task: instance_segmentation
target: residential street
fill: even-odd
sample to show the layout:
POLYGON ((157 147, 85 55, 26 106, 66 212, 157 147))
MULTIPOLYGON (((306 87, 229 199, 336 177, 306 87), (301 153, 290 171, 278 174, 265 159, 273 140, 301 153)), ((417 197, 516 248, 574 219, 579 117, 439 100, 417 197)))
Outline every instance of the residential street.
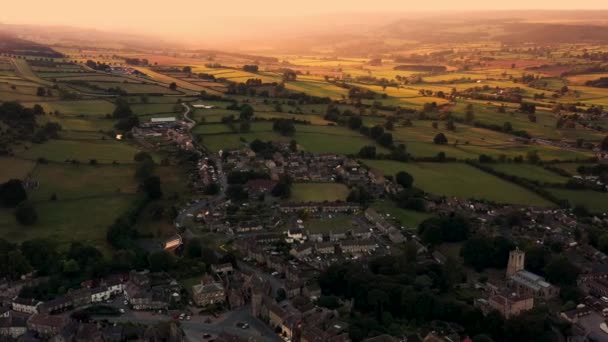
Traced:
MULTIPOLYGON (((254 338, 258 341, 273 342, 282 341, 270 328, 250 314, 250 306, 248 305, 238 310, 232 311, 210 323, 204 323, 205 316, 194 315, 190 321, 179 321, 189 341, 203 341, 202 334, 208 334, 216 336, 224 331, 244 338, 254 338), (241 329, 235 325, 240 322, 246 323, 250 325, 248 329, 241 329)), ((170 316, 160 315, 151 312, 127 311, 125 314, 117 317, 97 317, 97 319, 106 319, 111 322, 134 322, 149 325, 155 324, 159 322, 170 320, 170 316)))

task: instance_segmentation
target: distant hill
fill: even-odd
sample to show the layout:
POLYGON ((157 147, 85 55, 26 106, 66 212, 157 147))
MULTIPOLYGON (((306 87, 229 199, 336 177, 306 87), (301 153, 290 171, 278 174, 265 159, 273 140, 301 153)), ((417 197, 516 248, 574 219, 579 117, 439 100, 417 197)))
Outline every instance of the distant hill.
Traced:
POLYGON ((601 43, 608 43, 608 26, 591 25, 571 24, 525 23, 515 23, 504 25, 505 34, 497 36, 497 40, 508 43, 513 42, 556 43, 594 42, 601 43))
POLYGON ((63 55, 49 47, 33 42, 15 37, 9 34, 0 32, 0 53, 6 54, 35 56, 51 58, 58 58, 63 57, 63 55))

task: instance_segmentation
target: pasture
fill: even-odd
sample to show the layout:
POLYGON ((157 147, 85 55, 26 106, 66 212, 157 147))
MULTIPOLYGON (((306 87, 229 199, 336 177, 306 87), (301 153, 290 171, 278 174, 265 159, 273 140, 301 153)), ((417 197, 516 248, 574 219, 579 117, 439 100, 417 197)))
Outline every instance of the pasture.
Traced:
POLYGON ((67 160, 76 160, 82 163, 88 163, 90 159, 94 159, 101 163, 111 163, 115 161, 119 163, 133 163, 133 157, 140 149, 126 143, 106 140, 100 140, 96 141, 92 140, 87 141, 77 140, 51 140, 41 144, 34 144, 15 152, 18 156, 26 159, 35 160, 39 158, 45 158, 50 161, 63 162, 67 160))
POLYGON ((0 157, 0 183, 3 183, 11 179, 24 179, 34 168, 36 164, 32 161, 23 159, 8 157, 0 157))
POLYGON ((489 165, 492 169, 510 175, 545 183, 557 183, 562 184, 567 182, 568 178, 559 175, 551 171, 545 169, 540 166, 525 164, 520 164, 511 163, 507 164, 493 164, 489 165))
POLYGON ((30 192, 31 199, 35 201, 48 201, 54 193, 59 200, 69 200, 83 198, 105 196, 110 196, 120 194, 134 194, 138 188, 134 176, 134 167, 126 165, 101 165, 93 166, 86 164, 78 165, 58 163, 50 163, 48 164, 39 164, 32 174, 32 179, 39 183, 38 187, 30 192))
POLYGON ((557 189, 547 189, 554 195, 561 199, 568 200, 572 206, 582 205, 587 208, 590 212, 597 213, 608 213, 608 193, 604 193, 590 190, 579 190, 557 189))
POLYGON ((12 210, 6 209, 0 209, 0 238, 4 238, 10 241, 17 242, 35 238, 47 238, 65 244, 74 241, 91 244, 104 250, 108 248, 105 238, 108 227, 115 219, 130 208, 137 196, 133 195, 113 195, 100 197, 66 200, 36 202, 35 206, 39 219, 35 225, 25 228, 16 222, 12 210))
POLYGON ((375 209, 379 213, 386 215, 388 215, 388 218, 392 218, 400 222, 400 224, 406 228, 411 229, 416 229, 421 222, 432 216, 430 213, 419 212, 411 210, 405 209, 400 208, 391 202, 386 200, 378 200, 373 203, 371 207, 375 209))
POLYGON ((406 171, 414 177, 414 186, 430 193, 443 196, 487 200, 499 203, 518 204, 545 207, 554 205, 548 201, 522 187, 508 182, 463 163, 405 163, 381 160, 364 160, 365 164, 373 168, 382 170, 387 175, 394 175, 400 171, 406 171))

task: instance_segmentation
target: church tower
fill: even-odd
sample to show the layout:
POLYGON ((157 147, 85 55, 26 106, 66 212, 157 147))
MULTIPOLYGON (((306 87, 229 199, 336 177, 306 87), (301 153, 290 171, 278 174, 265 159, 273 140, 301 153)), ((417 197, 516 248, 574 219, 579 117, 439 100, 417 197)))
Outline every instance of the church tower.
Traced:
POLYGON ((525 252, 522 251, 517 248, 509 253, 509 257, 506 274, 507 278, 509 278, 524 269, 525 256, 525 252))

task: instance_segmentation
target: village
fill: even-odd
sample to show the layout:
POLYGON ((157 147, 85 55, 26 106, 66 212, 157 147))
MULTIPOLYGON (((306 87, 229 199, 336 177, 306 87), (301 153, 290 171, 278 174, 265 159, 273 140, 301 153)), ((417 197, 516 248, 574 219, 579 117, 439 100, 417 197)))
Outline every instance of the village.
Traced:
MULTIPOLYGON (((120 341, 133 334, 142 338, 153 333, 177 341, 300 341, 304 342, 349 341, 348 313, 354 304, 343 300, 332 310, 320 304, 324 298, 318 278, 333 265, 353 261, 364 263, 374 258, 396 254, 405 245, 413 247, 415 263, 420 265, 445 264, 450 258, 423 240, 414 227, 402 226, 395 217, 356 201, 309 202, 281 199, 280 184, 339 184, 362 191, 372 198, 387 199, 403 190, 395 181, 347 156, 336 154, 310 154, 288 144, 254 142, 239 149, 210 154, 198 146, 189 133, 192 126, 186 118, 183 122, 172 118, 156 119, 133 130, 134 137, 154 149, 169 145, 196 156, 189 181, 199 193, 209 195, 190 201, 175 221, 175 235, 154 247, 180 256, 185 241, 204 231, 224 235, 227 242, 215 253, 234 256, 231 261, 211 264, 211 272, 204 274, 188 289, 166 273, 137 270, 83 282, 81 288, 68 291, 65 295, 44 302, 19 297, 20 290, 45 279, 26 277, 19 281, 2 283, 2 311, 0 315, 0 336, 22 340, 85 341, 120 341), (150 322, 172 321, 170 328, 151 331, 150 322), (74 318, 77 312, 89 312, 90 320, 78 320, 74 318), (125 322, 144 324, 136 329, 125 322)), ((577 241, 576 234, 590 225, 606 225, 608 217, 595 217, 590 223, 580 224, 569 209, 541 209, 425 195, 421 197, 427 210, 444 216, 457 211, 474 218, 473 225, 477 233, 491 233, 497 220, 516 216, 518 221, 507 233, 516 238, 532 241, 539 245, 563 245, 564 255, 582 271, 577 281, 580 291, 586 295, 584 301, 557 314, 585 334, 600 336, 608 333, 603 317, 608 315, 608 256, 587 244, 577 241)), ((469 279, 458 286, 476 290, 474 305, 486 314, 496 310, 507 320, 559 298, 561 288, 525 268, 526 253, 516 248, 510 251, 506 273, 483 280, 469 279)), ((453 341, 454 330, 430 331, 426 335, 394 336, 383 335, 365 341, 453 341)))

